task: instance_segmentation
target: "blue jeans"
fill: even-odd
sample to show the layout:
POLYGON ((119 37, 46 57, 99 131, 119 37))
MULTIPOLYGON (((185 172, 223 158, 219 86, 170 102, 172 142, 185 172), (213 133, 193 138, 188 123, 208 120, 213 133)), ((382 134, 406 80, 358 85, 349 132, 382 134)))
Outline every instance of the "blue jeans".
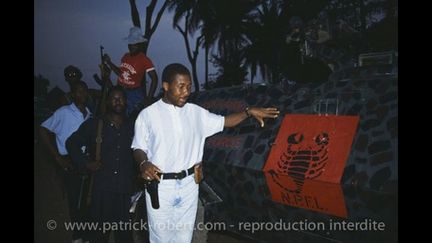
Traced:
POLYGON ((158 186, 159 203, 160 205, 159 209, 153 209, 149 195, 146 191, 146 203, 148 215, 149 231, 150 243, 191 243, 198 205, 198 191, 199 185, 195 183, 194 175, 190 175, 180 180, 171 179, 169 180, 161 180, 158 186))
POLYGON ((128 117, 137 107, 138 102, 142 102, 144 98, 144 94, 142 89, 140 88, 136 88, 138 89, 129 90, 125 90, 127 101, 127 106, 126 113, 128 117))

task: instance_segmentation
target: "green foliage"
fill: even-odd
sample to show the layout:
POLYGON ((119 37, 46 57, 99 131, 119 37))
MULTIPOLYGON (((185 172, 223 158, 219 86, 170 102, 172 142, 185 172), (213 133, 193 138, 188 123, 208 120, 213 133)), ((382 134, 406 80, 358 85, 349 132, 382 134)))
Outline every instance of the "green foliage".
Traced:
POLYGON ((351 1, 341 0, 221 0, 174 0, 169 2, 169 9, 175 12, 173 23, 177 23, 188 14, 189 34, 193 35, 198 30, 204 37, 201 47, 208 46, 212 49, 213 62, 217 68, 216 77, 203 88, 225 87, 244 83, 249 69, 252 81, 259 72, 267 83, 276 83, 290 80, 308 82, 308 80, 321 81, 321 76, 316 78, 311 73, 323 73, 322 78, 326 76, 328 71, 326 64, 318 60, 306 60, 312 58, 319 59, 333 63, 354 58, 360 52, 389 48, 397 48, 397 42, 394 37, 397 33, 396 25, 397 11, 397 0, 355 0, 351 1), (307 56, 304 52, 305 35, 306 29, 316 31, 323 22, 328 28, 328 35, 332 37, 324 45, 320 44, 325 50, 320 50, 321 53, 329 53, 329 60, 322 56, 307 56), (290 20, 296 16, 306 24, 302 28, 302 39, 296 43, 287 44, 286 37, 291 33, 290 20), (386 24, 378 24, 386 19, 386 24), (341 60, 334 60, 330 58, 338 58, 341 60), (391 28, 388 32, 383 29, 391 28), (390 33, 385 35, 379 33, 390 33))
POLYGON ((243 84, 246 79, 247 72, 245 66, 241 64, 240 58, 220 58, 214 55, 212 60, 213 64, 217 67, 217 76, 215 82, 214 87, 228 87, 243 84))

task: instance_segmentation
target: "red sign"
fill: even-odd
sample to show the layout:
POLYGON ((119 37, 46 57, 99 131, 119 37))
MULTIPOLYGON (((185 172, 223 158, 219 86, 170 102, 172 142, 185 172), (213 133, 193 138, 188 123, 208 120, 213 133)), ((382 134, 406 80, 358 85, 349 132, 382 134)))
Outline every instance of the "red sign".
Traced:
POLYGON ((343 195, 339 185, 351 147, 354 136, 359 120, 359 116, 344 116, 330 115, 326 116, 316 115, 286 115, 282 123, 274 144, 271 150, 263 169, 266 174, 267 181, 273 200, 294 206, 306 208, 346 217, 346 210, 343 201, 343 195), (309 194, 317 198, 329 197, 329 194, 336 195, 342 200, 343 209, 337 209, 330 205, 326 206, 327 210, 317 210, 322 207, 307 207, 308 204, 306 198, 309 194), (288 198, 301 198, 305 198, 304 204, 292 203, 296 200, 288 200, 288 198), (327 184, 321 183, 322 187, 318 182, 322 182, 335 184, 339 187, 332 187, 327 184), (335 189, 325 189, 327 188, 337 188, 335 189))
POLYGON ((337 216, 347 218, 347 212, 342 189, 340 184, 336 184, 306 179, 303 183, 301 191, 293 191, 288 189, 296 185, 292 177, 269 173, 265 173, 266 181, 270 191, 272 200, 279 203, 310 210, 337 216))

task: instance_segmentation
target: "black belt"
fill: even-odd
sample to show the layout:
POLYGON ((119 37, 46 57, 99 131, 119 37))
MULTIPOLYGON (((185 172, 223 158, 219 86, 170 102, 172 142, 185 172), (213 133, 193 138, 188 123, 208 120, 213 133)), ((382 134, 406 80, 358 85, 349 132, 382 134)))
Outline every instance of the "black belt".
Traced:
POLYGON ((193 174, 194 172, 194 166, 192 166, 192 167, 186 170, 182 170, 181 172, 175 173, 158 173, 158 176, 162 178, 160 179, 182 179, 189 175, 193 174), (160 176, 163 175, 163 177, 160 176))

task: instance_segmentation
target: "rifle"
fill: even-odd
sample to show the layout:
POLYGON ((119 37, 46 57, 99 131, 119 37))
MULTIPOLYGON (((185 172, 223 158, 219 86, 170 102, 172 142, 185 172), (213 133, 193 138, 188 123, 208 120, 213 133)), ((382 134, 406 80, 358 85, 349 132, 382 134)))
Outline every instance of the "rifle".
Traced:
POLYGON ((104 48, 101 44, 100 48, 100 52, 101 64, 102 65, 101 69, 102 87, 102 92, 101 99, 98 111, 99 114, 97 115, 101 116, 105 113, 106 107, 106 96, 107 96, 110 84, 110 81, 108 80, 104 80, 103 69, 107 67, 104 66, 106 65, 103 60, 104 53, 103 52, 104 48))
MULTIPOLYGON (((105 67, 101 66, 101 70, 102 84, 102 93, 98 108, 96 112, 97 116, 99 117, 96 131, 97 131, 95 140, 96 144, 95 148, 94 159, 96 161, 101 162, 101 153, 102 135, 103 121, 102 117, 106 110, 106 100, 110 84, 110 81, 104 78, 103 72, 105 67)), ((88 207, 90 205, 91 201, 93 185, 94 177, 91 173, 89 176, 86 175, 82 177, 79 196, 78 209, 80 209, 83 201, 86 200, 85 203, 88 207)), ((103 52, 104 48, 101 44, 100 49, 101 65, 105 65, 103 61, 103 57, 104 53, 103 52)))

